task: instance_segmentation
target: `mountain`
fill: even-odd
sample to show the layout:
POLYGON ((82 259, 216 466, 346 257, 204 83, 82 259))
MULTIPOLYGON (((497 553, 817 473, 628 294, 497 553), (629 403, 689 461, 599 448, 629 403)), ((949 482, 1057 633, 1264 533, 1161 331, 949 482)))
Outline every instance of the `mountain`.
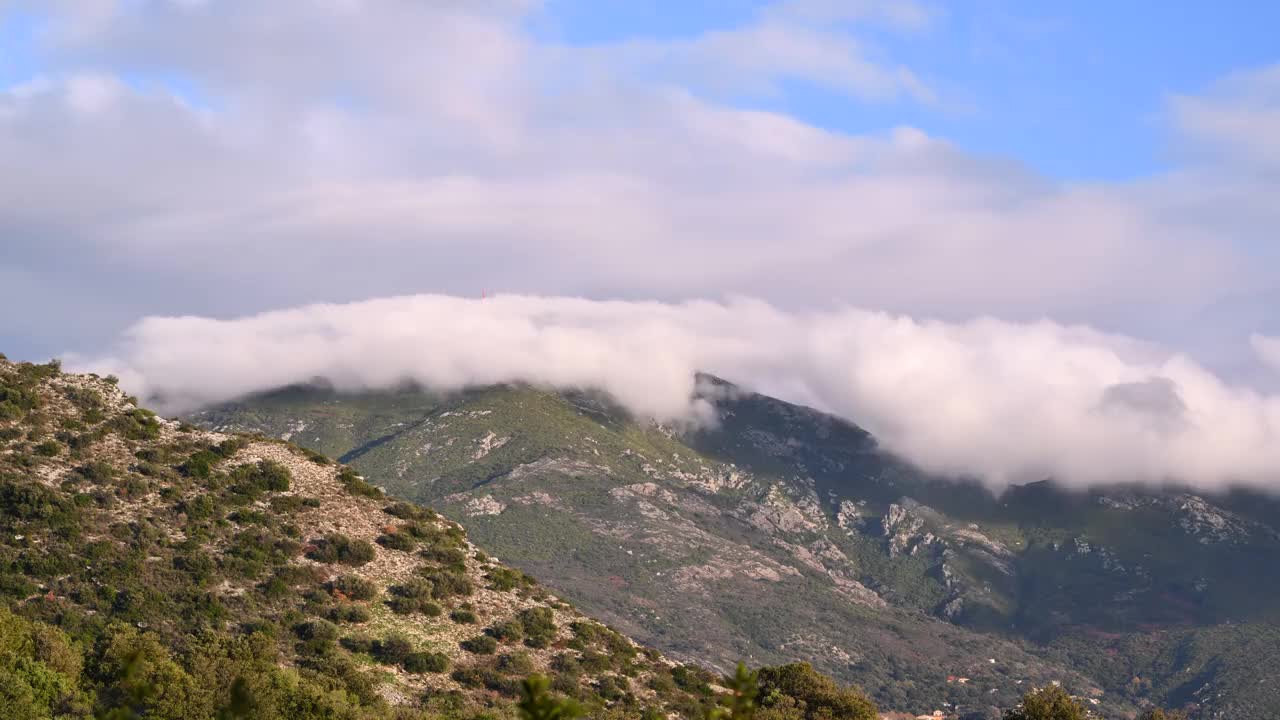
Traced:
MULTIPOLYGON (((12 363, 0 360, 0 719, 64 718, 269 719, 341 718, 354 720, 515 717, 521 679, 535 672, 554 676, 553 691, 578 699, 596 718, 699 717, 717 701, 717 676, 699 667, 677 663, 579 612, 529 576, 476 548, 461 526, 422 506, 389 498, 350 468, 281 440, 220 433, 157 417, 119 389, 114 378, 65 374, 56 366, 12 363)), ((801 664, 761 671, 761 685, 778 707, 839 708, 853 717, 869 718, 875 710, 856 690, 843 689, 801 664)))
POLYGON ((1179 488, 1117 487, 1074 493, 1044 481, 995 495, 976 482, 929 476, 879 448, 874 438, 853 424, 703 376, 698 391, 716 407, 717 424, 679 429, 638 421, 597 392, 554 392, 516 385, 441 394, 412 389, 343 395, 319 384, 286 388, 195 414, 191 420, 207 427, 260 432, 338 455, 386 490, 426 503, 465 521, 475 542, 546 583, 585 611, 676 658, 727 667, 738 657, 765 664, 804 659, 841 680, 860 684, 883 706, 920 713, 945 706, 959 716, 992 717, 1030 686, 1059 681, 1108 717, 1124 717, 1152 702, 1187 708, 1195 718, 1268 718, 1280 715, 1280 687, 1267 668, 1280 667, 1280 502, 1241 491, 1212 497, 1179 488))

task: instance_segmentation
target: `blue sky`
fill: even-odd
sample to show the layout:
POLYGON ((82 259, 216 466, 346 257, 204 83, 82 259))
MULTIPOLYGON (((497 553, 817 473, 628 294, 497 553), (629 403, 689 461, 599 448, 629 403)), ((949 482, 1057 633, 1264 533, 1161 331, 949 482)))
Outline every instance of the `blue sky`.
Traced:
MULTIPOLYGON (((786 111, 820 126, 859 133, 907 124, 953 141, 972 152, 1008 156, 1052 176, 1067 179, 1121 179, 1148 174, 1168 166, 1170 149, 1159 117, 1167 94, 1196 94, 1215 79, 1238 69, 1256 67, 1280 60, 1280 3, 1251 0, 1204 2, 1193 0, 1110 2, 1095 0, 1045 3, 998 0, 961 0, 930 5, 936 16, 926 28, 906 31, 860 26, 853 32, 878 55, 908 66, 944 94, 944 107, 927 107, 905 100, 889 103, 859 101, 803 83, 789 82, 783 96, 737 98, 744 104, 786 111)), ((542 36, 567 43, 589 45, 643 37, 672 39, 745 24, 768 2, 737 0, 704 0, 700 2, 656 2, 652 0, 549 0, 548 12, 533 25, 542 36)))

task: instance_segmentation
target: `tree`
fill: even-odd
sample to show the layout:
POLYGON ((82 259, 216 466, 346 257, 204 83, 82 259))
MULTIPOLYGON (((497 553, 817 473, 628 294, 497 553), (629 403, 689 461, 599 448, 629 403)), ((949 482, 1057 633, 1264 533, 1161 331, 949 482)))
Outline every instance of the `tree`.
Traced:
POLYGON ((522 699, 516 704, 522 720, 569 720, 583 715, 583 709, 574 700, 553 698, 549 693, 551 682, 545 675, 534 674, 522 682, 522 699))
POLYGON ((802 662, 762 669, 758 672, 760 710, 755 716, 757 720, 825 720, 837 718, 844 720, 875 720, 878 716, 877 707, 857 689, 842 687, 830 678, 814 670, 811 665, 802 662))
POLYGON ((1090 716, 1083 706, 1078 703, 1059 685, 1051 685, 1042 689, 1029 692, 1025 694, 1020 705, 1004 714, 1004 720, 1084 720, 1090 716))
POLYGON ((731 692, 720 701, 722 706, 707 713, 708 720, 752 720, 755 715, 759 690, 757 679, 758 674, 749 670, 744 663, 739 662, 734 675, 724 677, 723 683, 731 692))

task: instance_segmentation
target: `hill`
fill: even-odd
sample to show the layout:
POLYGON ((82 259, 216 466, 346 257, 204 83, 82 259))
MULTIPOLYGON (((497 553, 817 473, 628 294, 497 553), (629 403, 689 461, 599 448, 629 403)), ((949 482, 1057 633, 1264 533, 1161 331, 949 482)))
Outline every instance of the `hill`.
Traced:
MULTIPOLYGON (((352 470, 284 441, 212 432, 158 417, 125 395, 112 378, 63 374, 56 365, 18 364, 0 361, 0 718, 389 718, 514 717, 520 679, 536 672, 553 676, 553 691, 580 700, 595 717, 699 716, 716 701, 715 674, 672 661, 580 613, 525 574, 478 550, 460 526, 423 507, 387 497, 352 470)), ((843 702, 865 702, 800 665, 764 677, 799 679, 843 702)))
POLYGON ((1200 718, 1268 718, 1280 713, 1280 689, 1263 668, 1280 666, 1280 574, 1259 571, 1280 561, 1280 505, 1270 498, 1240 493, 1211 497, 1178 488, 1115 487, 1074 494, 1045 481, 994 495, 975 482, 928 476, 884 451, 860 428, 824 414, 751 393, 707 375, 698 384, 719 415, 715 427, 673 428, 638 422, 597 393, 554 393, 524 386, 489 387, 444 396, 407 387, 401 392, 339 394, 318 385, 288 388, 199 413, 191 419, 206 426, 260 432, 337 454, 390 491, 431 504, 465 521, 477 541, 512 564, 539 577, 584 610, 676 658, 727 667, 737 657, 765 664, 803 659, 842 680, 861 684, 882 705, 918 713, 946 706, 981 718, 1013 704, 1026 687, 1058 680, 1109 717, 1122 717, 1152 702, 1184 707, 1200 718))

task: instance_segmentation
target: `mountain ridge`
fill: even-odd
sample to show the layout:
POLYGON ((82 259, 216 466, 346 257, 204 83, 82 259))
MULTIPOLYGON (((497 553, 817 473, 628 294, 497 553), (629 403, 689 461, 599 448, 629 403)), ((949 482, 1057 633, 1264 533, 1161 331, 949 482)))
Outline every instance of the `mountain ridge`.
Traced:
MULTIPOLYGON (((598 392, 557 393, 514 384, 439 395, 422 391, 344 394, 298 387, 209 410, 195 417, 201 422, 284 434, 336 453, 377 437, 380 442, 350 459, 374 481, 463 517, 480 541, 569 595, 575 603, 675 655, 724 666, 734 657, 810 660, 827 672, 867 688, 883 705, 923 711, 944 703, 982 713, 1012 701, 1024 684, 1057 678, 1097 694, 1098 707, 1122 714, 1152 701, 1184 705, 1202 717, 1243 717, 1241 707, 1202 701, 1218 683, 1254 698, 1247 666, 1213 649, 1233 634, 1232 623, 1251 623, 1265 639, 1276 628, 1273 578, 1238 579, 1239 570, 1280 558, 1274 531, 1276 501, 1244 492, 1213 497, 1135 486, 1068 492, 1049 482, 1018 486, 997 497, 979 483, 931 476, 881 450, 868 432, 835 417, 746 391, 714 376, 699 376, 697 385, 713 402, 717 423, 689 429, 639 423, 598 392), (667 586, 691 594, 741 595, 744 600, 705 610, 669 600, 667 586), (1162 669, 1181 653, 1220 670, 1192 688, 1196 674, 1162 669), (538 525, 551 521, 575 530, 574 537, 542 538, 538 525), (982 697, 947 677, 986 677, 982 697), (750 574, 730 574, 718 558, 741 557, 750 574), (1015 663, 992 676, 992 656, 1018 658, 1015 663), (903 628, 911 640, 879 635, 890 624, 903 628), (543 543, 561 550, 555 559, 529 549, 543 543), (762 630, 782 617, 791 634, 762 630), (934 644, 921 658, 910 646, 934 644), (764 585, 789 599, 781 606, 764 585), (680 538, 688 552, 661 538, 680 538)), ((1272 708, 1278 699, 1262 691, 1257 707, 1272 708)), ((1254 657, 1275 657, 1254 647, 1254 657)))

